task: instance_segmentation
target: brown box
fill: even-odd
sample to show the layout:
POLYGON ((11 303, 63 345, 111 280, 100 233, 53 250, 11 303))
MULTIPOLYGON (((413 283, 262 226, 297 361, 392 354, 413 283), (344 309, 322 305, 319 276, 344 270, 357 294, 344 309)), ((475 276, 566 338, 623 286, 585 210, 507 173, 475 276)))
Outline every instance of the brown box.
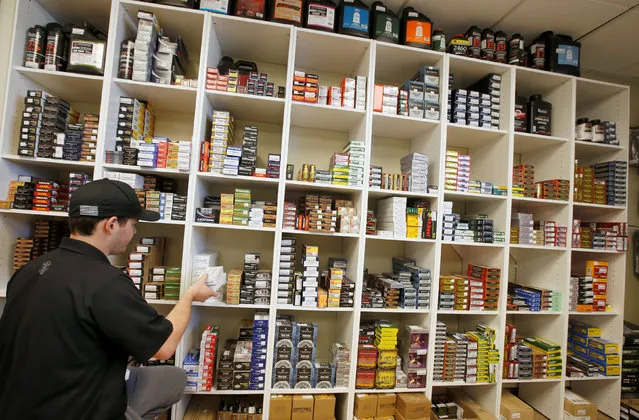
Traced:
MULTIPOLYGON (((398 411, 395 411, 394 415, 394 419, 397 420, 408 420, 407 418, 402 416, 398 411)), ((430 420, 430 417, 414 417, 416 418, 412 418, 411 420, 430 420)))
POLYGON ((376 413, 376 417, 382 417, 393 416, 396 406, 397 395, 394 393, 385 393, 381 394, 378 394, 378 397, 376 413))
POLYGON ((313 420, 333 420, 335 417, 335 412, 336 400, 334 395, 330 394, 319 394, 314 396, 313 420))
POLYGON ((377 406, 378 396, 375 394, 355 394, 354 412, 354 416, 360 418, 371 418, 375 416, 377 411, 377 406))
POLYGON ((500 415, 506 420, 534 420, 534 410, 521 400, 509 392, 504 390, 502 394, 500 408, 500 415))
POLYGON ((294 395, 292 403, 292 410, 290 420, 313 420, 313 414, 314 400, 313 395, 294 395))
POLYGON ((496 420, 496 418, 491 412, 486 409, 482 407, 461 390, 457 389, 451 389, 450 392, 456 402, 459 406, 463 408, 464 412, 464 420, 469 420, 473 419, 482 420, 496 420))
POLYGON ((430 417, 431 403, 429 399, 423 393, 407 393, 397 395, 396 410, 395 415, 400 414, 405 419, 420 419, 424 418, 428 419, 430 417))
POLYGON ((569 414, 573 417, 563 416, 567 419, 576 417, 582 420, 590 419, 591 420, 596 420, 598 417, 598 410, 595 404, 575 393, 569 390, 565 390, 564 410, 564 414, 569 414))
POLYGON ((270 400, 269 419, 274 420, 291 420, 292 408, 292 395, 272 395, 270 400))

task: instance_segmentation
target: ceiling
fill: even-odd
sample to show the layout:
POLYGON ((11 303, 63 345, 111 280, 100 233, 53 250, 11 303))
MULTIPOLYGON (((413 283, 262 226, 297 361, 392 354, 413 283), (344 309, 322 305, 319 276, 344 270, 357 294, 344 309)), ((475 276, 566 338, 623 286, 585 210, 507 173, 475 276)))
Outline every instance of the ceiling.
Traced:
POLYGON ((448 0, 442 1, 410 0, 387 0, 383 2, 397 13, 407 6, 411 6, 425 14, 433 21, 435 27, 443 28, 449 37, 467 30, 469 26, 476 25, 481 28, 490 27, 494 30, 504 30, 509 36, 517 31, 523 35, 527 43, 531 41, 542 32, 548 30, 569 35, 582 42, 581 57, 581 66, 584 73, 594 72, 607 74, 626 79, 639 79, 639 0, 448 0))

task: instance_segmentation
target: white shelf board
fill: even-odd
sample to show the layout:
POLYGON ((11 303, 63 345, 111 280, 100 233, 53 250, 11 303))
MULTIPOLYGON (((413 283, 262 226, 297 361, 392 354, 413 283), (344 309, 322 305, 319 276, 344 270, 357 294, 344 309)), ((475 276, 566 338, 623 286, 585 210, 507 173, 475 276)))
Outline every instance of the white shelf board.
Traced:
POLYGON ((160 84, 148 82, 139 82, 130 80, 118 79, 114 79, 115 83, 125 91, 129 96, 148 101, 154 107, 156 111, 167 112, 171 112, 183 114, 194 114, 197 93, 197 89, 192 87, 179 86, 160 84))
POLYGON ((311 182, 299 181, 287 180, 285 185, 287 190, 296 191, 320 191, 337 193, 341 192, 346 193, 358 193, 362 191, 362 187, 346 186, 342 185, 326 184, 311 182))
POLYGON ((242 225, 223 224, 217 223, 208 223, 197 222, 193 223, 194 228, 195 227, 214 229, 220 229, 239 230, 259 232, 275 232, 277 228, 265 227, 253 227, 242 225))
POLYGON ((502 383, 505 384, 511 384, 532 383, 550 383, 559 382, 563 379, 559 378, 548 378, 544 379, 502 379, 502 383))
POLYGON ((221 49, 221 54, 253 61, 272 63, 287 66, 289 51, 288 49, 292 26, 268 21, 211 13, 213 28, 221 49))
POLYGON ((291 126, 317 129, 344 132, 348 131, 356 126, 365 116, 366 112, 362 110, 349 109, 317 104, 306 103, 297 101, 292 101, 291 126))
POLYGON ((448 123, 447 126, 447 147, 482 147, 488 143, 502 139, 506 136, 507 132, 504 130, 491 129, 478 127, 473 127, 464 125, 448 123))
MULTIPOLYGON (((575 152, 576 158, 596 158, 603 154, 604 156, 607 154, 619 152, 624 150, 623 146, 589 142, 583 141, 578 141, 574 141, 575 148, 575 152)), ((602 160, 605 160, 605 157, 602 157, 602 160)))
POLYGON ((462 199, 468 201, 493 201, 491 200, 503 201, 507 199, 507 195, 501 195, 485 194, 465 192, 451 191, 444 190, 445 199, 462 199))
MULTIPOLYGON (((86 7, 87 3, 82 0, 38 0, 38 3, 43 7, 62 24, 68 22, 81 22, 83 21, 90 22, 98 28, 102 30, 106 33, 108 31, 109 19, 112 0, 96 0, 91 2, 91 7, 86 7)), ((19 41, 22 42, 22 37, 19 41)))
POLYGON ((470 76, 478 80, 490 73, 502 74, 510 70, 513 66, 505 64, 456 55, 449 54, 450 64, 450 73, 457 75, 458 73, 470 76))
POLYGON ((146 221, 140 220, 140 223, 144 223, 162 225, 171 225, 184 226, 186 225, 186 221, 182 220, 167 220, 161 219, 157 221, 146 221))
POLYGON ((391 241, 408 242, 419 243, 432 244, 437 243, 435 239, 412 238, 399 238, 382 236, 372 235, 366 235, 366 240, 378 240, 391 241))
POLYGON ((438 198, 439 195, 436 193, 425 193, 406 191, 400 191, 384 189, 369 189, 368 196, 370 198, 378 199, 392 197, 397 197, 420 198, 438 198))
POLYGON ((580 202, 574 202, 573 204, 575 208, 586 208, 604 210, 614 210, 618 211, 627 209, 626 208, 626 206, 621 206, 601 204, 590 203, 580 202))
POLYGON ((50 211, 24 210, 22 209, 0 209, 0 213, 21 215, 38 216, 49 217, 64 218, 68 217, 68 212, 50 211))
POLYGON ((36 157, 23 156, 8 154, 4 154, 2 158, 16 163, 44 167, 53 168, 62 170, 67 169, 70 167, 75 168, 84 168, 91 169, 91 173, 95 166, 95 162, 79 161, 73 161, 60 159, 56 159, 36 157))
POLYGON ((529 316, 527 315, 540 316, 549 316, 547 315, 554 316, 552 315, 558 316, 563 314, 563 312, 557 311, 516 311, 510 310, 505 312, 508 315, 524 315, 529 316))
MULTIPOLYGON (((440 52, 384 42, 376 42, 375 83, 402 84, 411 79, 416 72, 424 65, 430 65, 435 66, 439 65, 445 54, 440 52)), ((389 8, 394 8, 390 4, 389 8)))
POLYGON ((532 134, 528 133, 516 132, 514 136, 514 152, 516 153, 523 154, 541 149, 545 149, 547 150, 552 147, 556 147, 568 144, 569 138, 532 134))
POLYGON ((18 66, 15 71, 43 87, 43 89, 51 94, 62 97, 67 101, 76 102, 100 103, 104 77, 103 76, 91 75, 77 73, 58 71, 52 71, 40 69, 34 69, 18 66))
POLYGON ((176 300, 153 299, 146 299, 146 302, 151 305, 174 305, 178 303, 178 301, 176 300))
POLYGON ((350 307, 323 307, 325 308, 311 307, 300 306, 290 305, 277 305, 277 311, 290 311, 313 312, 354 312, 356 308, 350 307))
POLYGON ((251 186, 255 187, 259 186, 270 187, 277 187, 280 179, 272 178, 249 176, 244 176, 240 175, 236 176, 230 176, 212 173, 210 172, 198 172, 197 177, 209 183, 235 187, 247 187, 251 186))
POLYGON ((544 199, 529 197, 524 197, 512 196, 512 203, 526 206, 536 208, 542 208, 559 207, 568 205, 570 201, 560 200, 556 200, 544 199))
POLYGON ((337 387, 335 388, 321 388, 299 389, 271 389, 270 393, 275 395, 280 394, 345 394, 349 392, 349 389, 346 387, 337 387))
POLYGON ((193 302, 192 304, 193 306, 213 308, 241 309, 256 309, 254 310, 263 309, 267 310, 271 307, 269 305, 249 304, 236 304, 238 305, 227 304, 222 301, 218 301, 211 299, 204 302, 193 302))
POLYGON ((382 137, 410 139, 418 136, 436 127, 441 123, 437 120, 432 120, 428 119, 388 114, 377 112, 373 112, 373 136, 378 136, 382 137))
POLYGON ((387 393, 420 393, 426 392, 427 388, 390 388, 388 389, 355 389, 354 392, 356 394, 360 394, 364 393, 368 394, 387 393))
POLYGON ((185 178, 185 179, 189 177, 189 171, 181 171, 176 169, 144 167, 135 165, 131 165, 111 164, 106 163, 102 166, 107 170, 112 172, 116 172, 120 171, 132 173, 163 176, 171 178, 185 178))
POLYGON ((577 111, 579 114, 579 108, 585 103, 591 104, 599 102, 603 99, 619 93, 627 89, 627 86, 584 78, 585 77, 576 77, 577 85, 577 111))
POLYGON ((386 308, 363 308, 362 306, 361 311, 363 313, 369 313, 392 314, 427 314, 431 312, 429 309, 405 308, 390 309, 386 308))
POLYGON ((235 395, 239 396, 248 395, 261 395, 266 392, 263 390, 218 390, 214 388, 210 391, 185 391, 184 394, 189 395, 235 395))
POLYGON ((473 316, 495 316, 499 315, 499 311, 476 311, 467 310, 469 311, 449 310, 437 310, 437 315, 450 315, 473 316))
POLYGON ((565 247, 550 247, 534 245, 522 244, 509 244, 510 248, 517 249, 526 249, 535 250, 552 251, 561 252, 566 251, 569 249, 565 247))
POLYGON ((433 381, 432 386, 435 387, 445 387, 468 386, 487 386, 496 385, 496 382, 487 382, 489 383, 482 382, 470 383, 459 381, 453 381, 449 382, 447 381, 433 381))
POLYGON ((295 70, 301 70, 314 73, 319 73, 320 77, 322 72, 338 73, 351 77, 356 76, 355 71, 367 52, 371 47, 372 41, 368 39, 340 35, 321 31, 298 28, 296 34, 295 70))
POLYGON ((516 82, 518 90, 525 86, 527 91, 546 94, 566 83, 570 82, 573 78, 572 76, 519 66, 514 66, 516 82))
POLYGON ((284 108, 285 100, 281 98, 217 91, 207 91, 206 94, 213 108, 219 110, 229 111, 236 120, 247 121, 255 121, 282 124, 284 116, 284 108))
POLYGON ((603 254, 625 254, 625 251, 619 251, 611 249, 599 249, 577 248, 572 248, 573 253, 574 252, 588 253, 603 254))
POLYGON ((283 229, 282 232, 284 234, 297 234, 315 236, 323 236, 343 238, 359 238, 360 236, 359 234, 343 233, 338 232, 332 233, 318 232, 314 232, 302 230, 283 229))
POLYGON ((565 381, 569 382, 570 381, 574 382, 589 381, 613 380, 617 380, 621 378, 620 376, 611 376, 596 375, 596 376, 587 377, 589 376, 580 377, 564 377, 565 381))
POLYGON ((470 242, 464 242, 446 241, 442 241, 442 245, 460 246, 475 247, 482 247, 501 248, 505 248, 506 243, 492 243, 470 242))
POLYGON ((613 310, 614 311, 602 311, 584 312, 570 311, 569 314, 571 316, 618 316, 619 314, 618 312, 613 310))

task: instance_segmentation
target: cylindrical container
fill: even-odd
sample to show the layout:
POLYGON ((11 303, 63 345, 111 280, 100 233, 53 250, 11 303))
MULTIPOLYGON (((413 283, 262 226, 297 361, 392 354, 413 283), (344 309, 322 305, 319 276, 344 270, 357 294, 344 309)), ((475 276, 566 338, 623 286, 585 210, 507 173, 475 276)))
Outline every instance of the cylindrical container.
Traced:
POLYGON ((59 71, 65 70, 67 56, 66 52, 68 45, 62 26, 56 23, 50 23, 46 25, 47 39, 45 53, 44 70, 59 71))
POLYGON ((468 56, 474 58, 481 58, 481 39, 482 33, 479 27, 475 26, 471 26, 466 33, 466 37, 470 44, 468 56))
POLYGON ((308 0, 305 6, 305 27, 310 29, 321 30, 331 32, 335 32, 337 10, 335 4, 329 0, 308 0))
POLYGON ((591 122, 586 118, 579 118, 576 123, 576 141, 586 141, 590 142, 593 141, 593 131, 591 122))
POLYGON ((297 26, 301 26, 303 22, 304 8, 303 0, 273 0, 271 4, 270 13, 270 20, 276 22, 297 26))
POLYGON ((316 165, 312 164, 314 165, 310 165, 309 172, 309 182, 315 182, 316 172, 316 165))
POLYGON ((371 35, 372 39, 396 44, 399 43, 400 37, 400 21, 398 17, 380 1, 375 1, 371 7, 371 21, 370 19, 371 35))
POLYGON ((465 35, 466 34, 457 34, 449 41, 447 52, 454 55, 464 56, 468 56, 469 52, 470 44, 465 35))
POLYGON ((529 47, 529 57, 528 64, 531 68, 541 70, 545 70, 545 51, 546 53, 545 42, 541 39, 537 37, 529 47))
POLYGON ((432 40, 431 36, 432 32, 432 22, 427 16, 417 11, 411 7, 405 7, 402 13, 401 32, 402 43, 405 45, 425 49, 432 49, 432 40))
POLYGON ((509 42, 508 50, 508 64, 522 66, 525 64, 525 57, 524 40, 523 36, 518 33, 514 34, 509 42))
POLYGON ((26 42, 24 56, 24 66, 30 68, 38 69, 43 68, 45 55, 46 31, 44 27, 39 25, 37 25, 28 29, 26 35, 26 42))
POLYGON ((434 51, 445 52, 447 44, 446 36, 442 28, 438 28, 433 31, 432 38, 432 46, 434 51))
POLYGON ((605 137, 605 132, 604 127, 601 122, 600 120, 593 120, 591 121, 592 129, 592 142, 595 143, 604 143, 605 137))
POLYGON ((309 177, 310 175, 309 170, 310 172, 309 164, 303 164, 302 171, 302 177, 301 181, 309 181, 309 177))
POLYGON ((263 20, 266 18, 267 10, 267 0, 236 0, 235 5, 235 15, 250 18, 263 20))
POLYGON ((135 40, 126 40, 121 43, 119 63, 118 78, 125 79, 132 79, 133 61, 135 40))
POLYGON ((516 96, 515 107, 514 123, 514 127, 515 131, 520 132, 527 132, 527 101, 525 97, 521 96, 516 96))
POLYGON ((481 38, 481 58, 485 60, 491 61, 495 61, 495 34, 491 29, 487 28, 482 31, 481 38))
POLYGON ((495 34, 495 61, 501 63, 507 63, 507 58, 508 42, 506 33, 502 31, 497 31, 495 34))
POLYGON ((370 38, 370 28, 369 24, 370 20, 370 12, 368 7, 362 0, 341 0, 339 6, 339 16, 337 28, 339 33, 365 38, 370 38))

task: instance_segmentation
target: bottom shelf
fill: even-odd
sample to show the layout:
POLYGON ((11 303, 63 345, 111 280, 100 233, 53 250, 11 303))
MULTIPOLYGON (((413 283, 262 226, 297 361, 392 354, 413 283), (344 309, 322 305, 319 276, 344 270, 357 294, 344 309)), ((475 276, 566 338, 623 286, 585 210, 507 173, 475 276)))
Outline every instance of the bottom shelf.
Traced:
POLYGON ((425 392, 428 390, 425 388, 392 388, 390 389, 357 389, 353 392, 356 394, 367 393, 365 394, 384 393, 400 393, 425 392))
POLYGON ((237 396, 246 395, 260 395, 266 392, 263 390, 218 390, 214 388, 210 391, 185 391, 184 394, 189 395, 239 395, 237 396))
POLYGON ((324 388, 320 389, 316 388, 306 389, 271 389, 270 393, 273 394, 285 395, 288 394, 346 394, 350 391, 348 387, 337 387, 335 388, 324 388))

